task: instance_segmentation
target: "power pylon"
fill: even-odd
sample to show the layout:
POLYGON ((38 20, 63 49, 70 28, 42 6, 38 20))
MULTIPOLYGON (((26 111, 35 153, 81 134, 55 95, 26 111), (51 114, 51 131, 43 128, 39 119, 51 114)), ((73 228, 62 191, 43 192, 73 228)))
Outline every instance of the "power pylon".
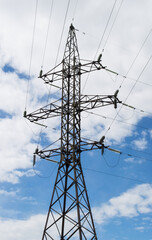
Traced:
POLYGON ((51 200, 45 225, 42 240, 46 240, 50 239, 55 240, 60 240, 77 239, 84 240, 88 239, 92 240, 97 238, 95 227, 90 205, 85 182, 80 159, 81 152, 90 150, 101 149, 103 154, 104 148, 114 149, 104 146, 104 136, 98 141, 81 140, 81 112, 84 111, 113 104, 115 109, 120 102, 117 97, 118 91, 113 95, 81 95, 81 76, 92 71, 100 70, 105 68, 101 63, 101 54, 97 61, 88 61, 83 64, 80 61, 74 25, 71 25, 70 27, 62 62, 54 68, 45 74, 41 71, 40 76, 44 81, 46 83, 58 87, 57 82, 61 80, 62 82, 62 95, 60 99, 45 106, 29 114, 24 113, 24 117, 35 123, 40 120, 51 118, 57 116, 61 116, 61 146, 54 149, 36 149, 34 156, 34 164, 36 155, 46 160, 53 161, 53 157, 60 156, 57 174, 51 200))

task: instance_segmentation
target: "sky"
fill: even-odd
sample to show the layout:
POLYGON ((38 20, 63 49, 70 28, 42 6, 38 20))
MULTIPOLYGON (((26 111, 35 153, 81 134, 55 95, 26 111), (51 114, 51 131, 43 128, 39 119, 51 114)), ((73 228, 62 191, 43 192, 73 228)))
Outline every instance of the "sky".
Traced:
POLYGON ((119 104, 116 110, 112 105, 92 110, 88 113, 82 113, 82 127, 81 136, 98 142, 104 134, 106 145, 121 152, 120 154, 106 150, 102 156, 100 150, 82 153, 81 160, 98 238, 104 240, 152 240, 152 160, 151 156, 152 132, 152 82, 151 78, 152 72, 152 19, 151 15, 152 1, 132 0, 73 0, 69 1, 35 0, 0 0, 0 157, 0 240, 34 240, 41 239, 57 171, 57 164, 44 161, 38 159, 33 169, 33 153, 37 147, 42 148, 54 142, 60 138, 60 118, 42 122, 47 128, 31 123, 22 116, 25 110, 29 113, 60 97, 61 93, 54 88, 50 88, 38 77, 41 69, 46 72, 62 61, 69 28, 71 22, 75 26, 81 61, 97 59, 102 52, 102 64, 117 74, 102 70, 81 77, 81 84, 82 94, 95 95, 110 95, 119 90, 118 98, 125 104, 119 104))

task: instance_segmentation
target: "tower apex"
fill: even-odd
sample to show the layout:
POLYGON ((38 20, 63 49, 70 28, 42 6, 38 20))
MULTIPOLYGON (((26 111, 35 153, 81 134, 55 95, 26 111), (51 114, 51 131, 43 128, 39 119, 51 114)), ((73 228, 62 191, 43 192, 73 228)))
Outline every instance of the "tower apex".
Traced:
POLYGON ((70 30, 74 30, 75 29, 72 23, 71 22, 70 29, 70 30))

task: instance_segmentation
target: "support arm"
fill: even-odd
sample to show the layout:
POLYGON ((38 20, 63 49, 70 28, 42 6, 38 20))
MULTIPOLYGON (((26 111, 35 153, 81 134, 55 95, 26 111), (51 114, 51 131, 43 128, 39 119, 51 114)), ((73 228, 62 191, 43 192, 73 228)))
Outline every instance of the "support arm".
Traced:
POLYGON ((59 103, 57 102, 61 102, 61 99, 58 100, 53 102, 29 114, 27 114, 25 110, 24 115, 25 119, 26 118, 32 122, 37 122, 37 121, 45 119, 54 117, 59 116, 61 116, 61 106, 57 104, 59 103))
POLYGON ((117 90, 114 95, 82 95, 80 100, 81 106, 81 111, 89 110, 95 108, 97 108, 110 105, 113 104, 115 109, 116 107, 117 109, 117 103, 121 103, 121 102, 118 98, 117 96, 118 92, 118 90, 117 90))
MULTIPOLYGON (((85 152, 87 151, 101 149, 102 156, 104 154, 104 150, 107 149, 110 151, 120 154, 122 153, 120 151, 109 147, 110 146, 105 146, 104 143, 105 136, 104 136, 99 140, 101 141, 95 141, 87 139, 83 139, 80 144, 80 148, 78 149, 74 149, 78 152, 85 152)), ((65 153, 61 151, 61 148, 57 148, 49 150, 46 149, 38 150, 38 147, 35 151, 34 155, 33 164, 34 166, 36 159, 36 155, 37 155, 41 158, 46 160, 49 161, 57 163, 60 163, 55 160, 52 160, 52 158, 59 156, 60 156, 61 152, 63 153, 65 153)), ((69 152, 70 155, 73 152, 69 152)))
POLYGON ((106 146, 105 147, 104 142, 105 137, 103 136, 100 140, 100 141, 85 140, 81 141, 81 152, 88 151, 92 150, 101 149, 102 155, 104 154, 104 149, 107 149, 111 151, 116 153, 121 154, 121 152, 120 151, 109 147, 110 146, 106 146))
POLYGON ((101 64, 101 59, 99 56, 98 60, 94 61, 89 61, 85 63, 81 64, 83 63, 76 64, 78 65, 71 66, 70 76, 69 75, 69 70, 67 65, 67 68, 61 70, 57 68, 67 59, 65 59, 58 65, 54 68, 47 72, 48 73, 43 74, 43 72, 41 69, 40 73, 39 78, 42 78, 46 84, 49 84, 53 86, 57 87, 59 86, 53 85, 53 82, 55 82, 63 79, 63 77, 65 78, 69 77, 73 77, 76 75, 80 75, 91 72, 98 70, 105 69, 105 70, 114 74, 118 75, 118 73, 109 69, 101 64))

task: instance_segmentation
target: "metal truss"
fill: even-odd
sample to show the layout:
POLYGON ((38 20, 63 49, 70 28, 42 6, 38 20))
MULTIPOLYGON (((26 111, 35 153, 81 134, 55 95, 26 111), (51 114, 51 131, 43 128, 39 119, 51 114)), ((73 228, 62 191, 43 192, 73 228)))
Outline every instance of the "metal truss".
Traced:
MULTIPOLYGON (((75 101, 75 109, 80 112, 92 109, 110 105, 114 103, 114 107, 117 108, 117 103, 121 103, 117 97, 116 95, 81 95, 79 99, 75 101), (81 107, 78 106, 80 105, 81 107)), ((64 109, 67 114, 68 104, 71 107, 70 105, 74 103, 69 102, 69 103, 66 102, 61 104, 61 99, 60 99, 41 108, 29 114, 26 114, 25 117, 32 122, 37 122, 37 121, 46 119, 58 116, 61 116, 62 110, 63 107, 64 109), (59 103, 60 103, 60 105, 56 104, 59 103)))
POLYGON ((41 120, 59 116, 61 116, 61 144, 59 148, 52 149, 46 148, 41 150, 37 149, 34 154, 34 163, 35 165, 36 155, 44 159, 58 163, 58 169, 54 187, 42 238, 42 240, 67 240, 72 239, 87 240, 97 240, 97 237, 90 205, 80 159, 81 152, 99 149, 103 152, 105 147, 112 151, 117 151, 104 145, 104 136, 99 142, 81 139, 81 112, 84 111, 101 107, 112 105, 116 108, 118 103, 121 103, 117 97, 118 91, 117 91, 112 95, 81 95, 81 75, 93 71, 105 69, 108 71, 112 72, 101 64, 101 57, 100 55, 97 61, 89 61, 83 64, 80 61, 75 30, 72 24, 70 27, 62 62, 54 68, 45 74, 41 71, 39 76, 46 83, 62 89, 62 98, 51 103, 29 114, 25 112, 24 115, 30 121, 35 123, 41 120), (59 156, 60 156, 60 161, 53 160, 53 158, 59 156), (59 81, 63 84, 61 88, 59 81))

